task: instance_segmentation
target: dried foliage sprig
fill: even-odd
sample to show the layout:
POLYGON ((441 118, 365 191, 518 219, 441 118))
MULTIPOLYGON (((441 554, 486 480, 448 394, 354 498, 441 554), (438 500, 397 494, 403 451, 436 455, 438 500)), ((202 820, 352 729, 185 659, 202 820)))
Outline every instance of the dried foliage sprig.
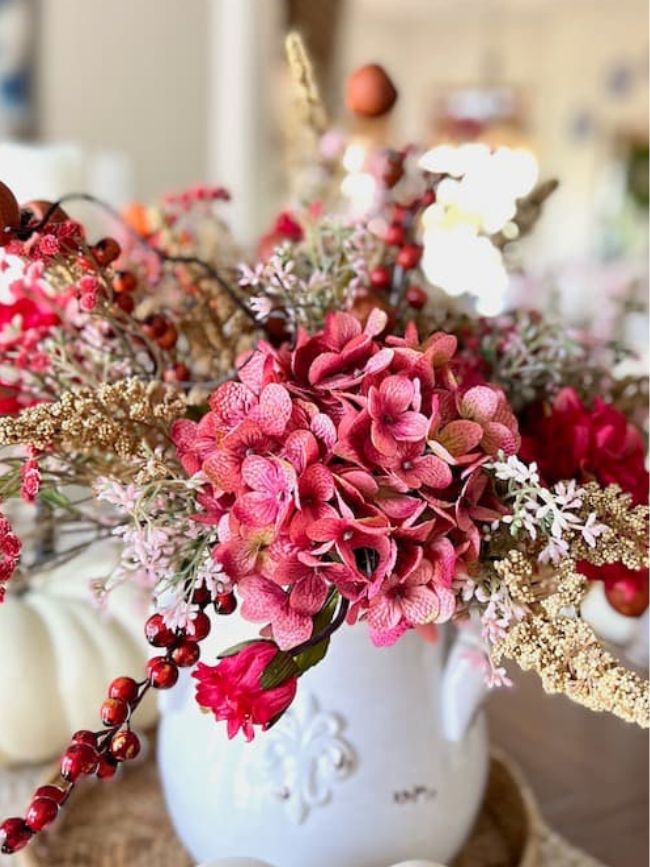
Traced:
POLYGON ((145 382, 135 379, 127 379, 111 384, 102 384, 95 389, 85 388, 64 393, 56 402, 43 403, 23 411, 16 416, 0 418, 0 445, 28 445, 44 450, 55 448, 63 452, 72 449, 85 454, 97 451, 113 453, 121 458, 131 458, 141 453, 143 441, 162 436, 165 426, 184 413, 185 399, 176 389, 159 382, 145 382))
POLYGON ((647 538, 648 509, 642 505, 630 510, 629 496, 613 485, 601 490, 597 484, 590 484, 581 490, 583 521, 594 512, 607 528, 589 543, 575 528, 566 527, 567 553, 555 564, 552 572, 539 572, 537 539, 524 549, 513 549, 492 565, 512 600, 524 614, 494 643, 491 653, 494 664, 498 666, 504 657, 515 660, 523 669, 537 671, 546 692, 563 694, 592 710, 610 712, 624 720, 646 728, 650 726, 650 688, 647 681, 625 667, 604 648, 592 629, 580 616, 579 609, 588 584, 576 566, 581 559, 597 565, 620 562, 633 570, 648 565, 647 538))
MULTIPOLYGON (((523 670, 534 670, 539 676, 545 690, 550 693, 560 693, 594 711, 605 711, 646 728, 650 727, 650 694, 648 682, 624 666, 604 648, 591 627, 577 615, 571 616, 564 613, 568 605, 577 606, 584 592, 586 581, 575 569, 575 562, 567 558, 556 571, 557 589, 541 603, 536 604, 525 617, 511 627, 502 640, 496 642, 492 650, 492 657, 496 666, 505 658, 513 659, 523 670)), ((534 565, 521 552, 513 551, 508 557, 496 563, 495 568, 517 600, 518 587, 521 602, 531 606, 530 583, 534 565)))
POLYGON ((294 31, 288 34, 285 40, 285 50, 291 76, 295 84, 300 107, 304 122, 316 137, 320 135, 327 129, 327 113, 321 97, 311 61, 300 34, 294 31))

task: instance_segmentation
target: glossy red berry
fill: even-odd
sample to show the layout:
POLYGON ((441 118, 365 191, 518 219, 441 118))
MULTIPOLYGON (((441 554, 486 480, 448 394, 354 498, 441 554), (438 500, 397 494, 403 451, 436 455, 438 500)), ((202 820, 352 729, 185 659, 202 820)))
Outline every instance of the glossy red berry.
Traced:
POLYGON ((145 335, 151 339, 156 340, 166 331, 169 323, 166 317, 160 314, 151 314, 142 322, 142 330, 145 335))
POLYGON ((131 760, 135 758, 140 752, 140 741, 136 734, 129 730, 124 729, 118 732, 112 737, 110 745, 110 751, 113 758, 119 762, 131 760))
POLYGON ((94 732, 87 730, 78 730, 72 737, 72 742, 86 744, 95 749, 97 745, 97 737, 94 732))
POLYGON ((108 697, 119 699, 130 704, 138 697, 139 690, 138 685, 133 678, 125 676, 121 676, 114 679, 109 686, 108 691, 108 697))
POLYGON ((400 181, 404 174, 403 156, 397 154, 391 154, 388 160, 385 168, 382 174, 382 182, 387 188, 391 189, 400 181))
POLYGON ((118 271, 112 282, 112 287, 115 293, 119 294, 133 292, 137 287, 137 277, 130 271, 118 271))
POLYGON ((422 249, 420 245, 414 244, 408 244, 401 248, 397 255, 396 260, 397 264, 406 270, 409 270, 415 267, 419 263, 422 253, 422 249))
POLYGON ((386 289, 390 286, 391 280, 391 272, 389 268, 385 266, 377 266, 370 271, 370 282, 372 287, 376 289, 386 289))
POLYGON ((176 328, 173 324, 169 323, 165 331, 160 336, 156 338, 156 342, 161 349, 166 350, 172 349, 176 345, 178 338, 178 333, 176 328))
POLYGON ((110 754, 102 754, 100 757, 97 772, 97 777, 100 779, 111 779, 115 774, 119 765, 118 760, 110 754))
POLYGON ((177 636, 164 622, 162 615, 158 614, 154 614, 145 622, 145 635, 148 643, 155 647, 162 648, 172 647, 177 641, 177 636))
POLYGON ((628 617, 639 617, 647 610, 649 603, 649 587, 647 581, 643 582, 639 587, 630 588, 625 581, 617 581, 610 585, 606 585, 605 594, 612 607, 619 613, 628 617))
POLYGON ((211 623, 209 617, 203 612, 198 612, 194 619, 189 622, 186 629, 188 638, 196 642, 199 642, 206 638, 210 631, 211 627, 211 623))
POLYGON ((114 238, 106 237, 97 242, 92 249, 93 255, 95 259, 100 266, 105 266, 110 264, 118 258, 121 252, 120 244, 114 238))
POLYGON ((237 607, 237 600, 235 594, 231 592, 218 594, 215 603, 215 610, 220 615, 228 615, 233 613, 237 607))
POLYGON ((125 722, 129 714, 129 705, 121 699, 117 698, 108 698, 101 704, 100 715, 102 722, 105 726, 118 726, 125 722))
POLYGON ((189 380, 191 373, 187 365, 179 362, 175 364, 171 367, 164 371, 163 376, 164 381, 169 383, 184 382, 189 380))
POLYGON ((392 223, 386 231, 384 238, 385 243, 392 246, 399 246, 403 244, 405 240, 405 231, 403 226, 398 223, 392 223))
POLYGON ((147 664, 147 675, 151 686, 157 689, 167 689, 173 687, 177 682, 179 673, 177 665, 165 657, 159 656, 150 659, 147 664))
POLYGON ((58 806, 56 802, 49 798, 39 797, 35 797, 30 804, 26 814, 25 821, 30 830, 36 833, 42 830, 50 824, 56 819, 58 812, 58 806))
POLYGON ((64 801, 67 794, 66 790, 54 785, 45 785, 37 788, 34 794, 34 798, 48 798, 54 801, 57 805, 61 805, 64 801))
POLYGON ((422 309, 425 305, 428 297, 425 291, 420 287, 416 285, 408 286, 405 296, 406 301, 411 308, 418 310, 422 309))
POLYGON ((70 745, 61 759, 60 771, 63 778, 70 782, 76 781, 79 777, 92 774, 96 771, 98 762, 98 757, 95 749, 86 744, 79 743, 70 745))
POLYGON ((193 666, 198 660, 200 656, 200 647, 195 641, 185 640, 172 650, 171 657, 174 663, 181 668, 193 666))
POLYGON ((192 603, 204 607, 208 605, 212 600, 212 595, 206 586, 202 586, 195 589, 192 594, 192 603))
POLYGON ((119 308, 121 310, 129 316, 135 308, 135 301, 132 295, 124 293, 116 296, 114 302, 119 308))
POLYGON ((0 826, 0 852, 3 854, 12 854, 21 850, 28 844, 32 836, 32 832, 26 823, 22 818, 14 817, 5 820, 0 826))

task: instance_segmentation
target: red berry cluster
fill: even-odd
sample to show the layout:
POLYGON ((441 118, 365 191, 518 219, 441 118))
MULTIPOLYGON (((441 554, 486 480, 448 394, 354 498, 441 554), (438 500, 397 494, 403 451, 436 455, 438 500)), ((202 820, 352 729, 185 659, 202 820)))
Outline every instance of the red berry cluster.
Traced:
MULTIPOLYGON (((139 682, 128 676, 116 677, 109 686, 106 698, 100 708, 100 717, 104 728, 98 731, 82 730, 74 734, 69 745, 61 759, 59 770, 61 784, 42 786, 36 790, 24 817, 10 817, 0 824, 0 853, 13 854, 26 846, 35 834, 43 830, 56 819, 60 808, 64 805, 77 782, 83 777, 94 776, 100 779, 108 779, 114 776, 121 763, 135 759, 140 752, 140 739, 131 729, 131 717, 149 689, 169 689, 177 683, 180 668, 193 667, 201 657, 199 643, 210 633, 211 623, 204 609, 214 600, 206 588, 198 588, 191 599, 201 609, 184 630, 170 630, 160 614, 153 614, 146 622, 144 631, 148 642, 152 647, 163 650, 164 654, 153 656, 146 664, 146 678, 139 682)), ((230 614, 236 609, 236 599, 232 592, 217 595, 214 605, 217 614, 230 614)))
POLYGON ((166 351, 171 350, 176 344, 178 337, 177 329, 169 319, 163 314, 157 313, 149 316, 145 319, 142 325, 143 333, 150 339, 158 345, 158 347, 166 351))
MULTIPOLYGON (((384 234, 384 243, 391 249, 389 253, 390 262, 377 265, 371 271, 369 277, 371 290, 376 293, 390 293, 399 288, 399 294, 411 308, 418 310, 424 307, 428 296, 424 289, 411 280, 413 273, 418 266, 422 255, 422 246, 416 242, 413 231, 418 212, 435 201, 435 189, 429 188, 408 206, 394 205, 392 209, 391 220, 384 234)), ((391 188, 403 173, 404 153, 392 153, 389 163, 393 170, 383 178, 385 186, 391 188)))

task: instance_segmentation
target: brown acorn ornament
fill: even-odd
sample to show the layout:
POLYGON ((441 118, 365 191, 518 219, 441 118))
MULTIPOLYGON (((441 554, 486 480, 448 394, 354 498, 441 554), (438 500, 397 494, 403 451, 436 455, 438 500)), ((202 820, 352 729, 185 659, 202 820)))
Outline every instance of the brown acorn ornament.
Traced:
MULTIPOLYGON (((46 216, 53 204, 52 202, 45 200, 32 200, 21 205, 21 211, 23 223, 39 222, 46 216)), ((58 205, 50 215, 48 222, 65 222, 68 218, 67 213, 58 205)))
POLYGON ((346 84, 346 107, 351 113, 364 117, 379 117, 390 111, 397 99, 398 93, 392 81, 382 66, 375 64, 368 64, 357 69, 348 78, 346 84))
POLYGON ((10 241, 13 236, 12 230, 19 226, 20 222, 20 211, 17 200, 8 186, 0 181, 0 246, 3 246, 10 241))

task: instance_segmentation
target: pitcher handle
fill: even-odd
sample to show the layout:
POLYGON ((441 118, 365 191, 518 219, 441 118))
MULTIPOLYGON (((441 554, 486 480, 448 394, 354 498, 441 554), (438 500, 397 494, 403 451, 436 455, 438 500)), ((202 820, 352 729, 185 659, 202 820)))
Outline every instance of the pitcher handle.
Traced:
POLYGON ((470 621, 459 628, 448 654, 442 677, 441 706, 443 735, 448 741, 457 742, 463 740, 474 717, 486 696, 487 690, 483 668, 476 663, 476 657, 483 647, 478 626, 470 621))

